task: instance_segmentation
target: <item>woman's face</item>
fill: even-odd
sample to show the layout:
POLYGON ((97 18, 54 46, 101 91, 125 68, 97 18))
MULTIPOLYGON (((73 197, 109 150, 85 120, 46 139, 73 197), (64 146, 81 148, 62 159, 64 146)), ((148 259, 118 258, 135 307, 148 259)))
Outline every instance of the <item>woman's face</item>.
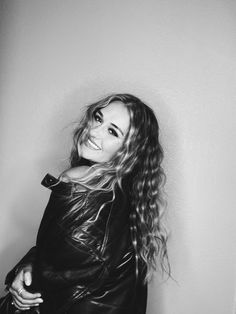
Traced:
POLYGON ((109 104, 109 105, 94 112, 91 128, 88 135, 88 140, 78 145, 78 151, 80 156, 91 161, 98 163, 106 162, 110 160, 122 146, 124 142, 125 137, 129 129, 130 121, 128 110, 122 102, 117 101, 109 104))

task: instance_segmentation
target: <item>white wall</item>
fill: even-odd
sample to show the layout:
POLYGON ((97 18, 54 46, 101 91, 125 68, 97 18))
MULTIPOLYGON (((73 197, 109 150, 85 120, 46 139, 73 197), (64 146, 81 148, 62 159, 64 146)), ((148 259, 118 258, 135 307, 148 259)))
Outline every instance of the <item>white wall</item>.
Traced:
POLYGON ((111 92, 131 92, 142 98, 155 109, 160 122, 163 146, 166 152, 165 166, 168 180, 166 187, 168 195, 168 224, 171 231, 169 246, 173 275, 177 283, 171 280, 164 282, 157 276, 150 286, 148 306, 148 314, 232 314, 235 289, 235 200, 236 169, 235 164, 236 107, 235 103, 236 3, 232 0, 158 0, 126 0, 122 1, 104 0, 69 0, 65 1, 47 0, 8 0, 0 2, 0 167, 1 175, 0 266, 0 278, 2 283, 5 274, 34 242, 37 228, 50 192, 40 186, 40 181, 47 171, 57 176, 65 166, 70 146, 71 125, 79 115, 81 106, 111 92))

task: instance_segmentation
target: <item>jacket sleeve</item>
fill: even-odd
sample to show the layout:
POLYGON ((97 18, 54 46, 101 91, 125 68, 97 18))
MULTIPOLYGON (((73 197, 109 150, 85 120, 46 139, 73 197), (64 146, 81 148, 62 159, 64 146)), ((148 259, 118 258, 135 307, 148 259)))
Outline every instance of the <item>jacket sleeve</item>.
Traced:
MULTIPOLYGON (((61 248, 64 253, 67 257, 67 261, 72 261, 64 264, 66 268, 63 274, 64 279, 68 279, 76 285, 75 293, 73 296, 74 300, 80 300, 89 295, 103 290, 104 284, 114 271, 114 270, 121 261, 121 256, 126 253, 127 243, 126 239, 129 239, 128 216, 125 205, 127 200, 119 194, 115 201, 109 202, 103 207, 97 206, 99 204, 94 204, 93 208, 101 208, 95 211, 93 215, 83 223, 73 235, 65 238, 65 247, 61 248)), ((59 242, 63 245, 63 241, 59 242)))
POLYGON ((107 271, 106 262, 102 256, 100 256, 96 249, 88 244, 84 244, 71 238, 66 238, 63 244, 61 241, 61 250, 57 253, 62 255, 61 256, 57 255, 57 263, 51 263, 49 259, 48 263, 44 260, 41 266, 40 273, 40 282, 44 291, 55 294, 56 299, 63 299, 66 295, 70 298, 78 300, 98 289, 102 284, 107 275, 107 271), (61 295, 57 295, 57 293, 61 293, 61 295))
POLYGON ((33 263, 34 263, 35 259, 36 252, 36 248, 34 245, 28 252, 13 268, 7 275, 5 279, 5 284, 9 287, 13 281, 18 271, 26 265, 33 263))

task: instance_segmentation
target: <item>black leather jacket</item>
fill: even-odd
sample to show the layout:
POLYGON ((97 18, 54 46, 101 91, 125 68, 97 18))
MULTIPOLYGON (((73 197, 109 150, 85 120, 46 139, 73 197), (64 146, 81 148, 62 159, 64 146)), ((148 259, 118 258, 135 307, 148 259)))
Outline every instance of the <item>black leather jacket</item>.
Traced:
MULTIPOLYGON (((103 202, 111 200, 113 193, 102 193, 93 205, 86 206, 73 221, 72 228, 69 220, 62 220, 71 204, 64 197, 71 194, 75 184, 63 182, 48 174, 43 179, 42 184, 53 191, 52 192, 39 229, 36 244, 6 277, 6 284, 10 284, 15 276, 15 269, 24 264, 33 262, 33 283, 30 290, 41 292, 44 301, 40 308, 40 313, 45 314, 73 313, 80 314, 146 314, 147 286, 142 283, 141 273, 136 279, 135 270, 135 257, 130 235, 129 216, 130 207, 128 199, 122 191, 118 188, 115 194, 115 199, 105 205, 102 209, 98 210, 103 202)), ((81 193, 81 197, 87 193, 81 193)))

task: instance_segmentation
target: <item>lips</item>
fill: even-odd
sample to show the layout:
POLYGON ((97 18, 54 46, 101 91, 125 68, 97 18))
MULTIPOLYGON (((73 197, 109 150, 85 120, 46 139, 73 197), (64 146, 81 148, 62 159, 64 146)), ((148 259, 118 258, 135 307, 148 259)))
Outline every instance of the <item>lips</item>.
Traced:
POLYGON ((91 138, 88 138, 86 145, 91 148, 95 150, 101 150, 101 146, 100 148, 91 138))

